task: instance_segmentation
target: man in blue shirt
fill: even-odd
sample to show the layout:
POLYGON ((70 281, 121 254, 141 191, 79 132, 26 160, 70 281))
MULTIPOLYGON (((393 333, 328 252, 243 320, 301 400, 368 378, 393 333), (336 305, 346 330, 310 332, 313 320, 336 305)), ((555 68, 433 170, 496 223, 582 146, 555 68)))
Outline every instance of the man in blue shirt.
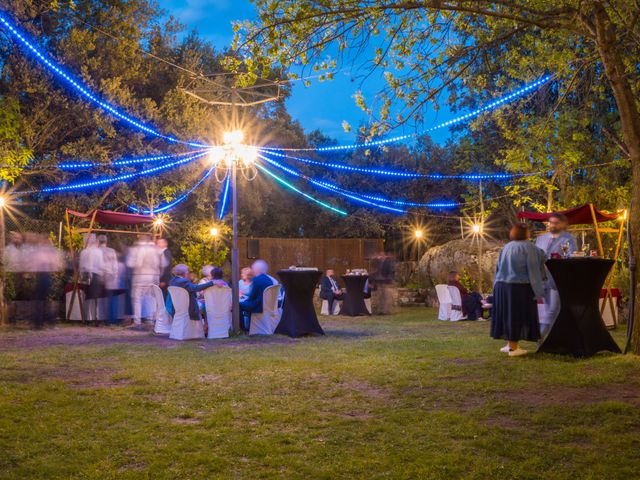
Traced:
POLYGON ((265 289, 271 286, 278 284, 277 281, 268 275, 268 265, 266 261, 262 260, 256 260, 252 266, 254 277, 252 281, 252 287, 247 298, 240 302, 240 307, 242 315, 243 330, 249 330, 250 326, 250 319, 251 313, 263 313, 263 294, 265 289))
MULTIPOLYGON (((535 243, 537 247, 544 251, 547 259, 554 254, 563 255, 562 246, 568 243, 568 248, 567 253, 572 253, 577 250, 577 245, 575 239, 571 233, 567 231, 568 223, 567 217, 561 213, 552 213, 548 219, 548 232, 538 237, 535 243)), ((545 303, 545 312, 540 321, 541 332, 542 336, 546 335, 555 321, 560 311, 560 298, 554 281, 549 272, 547 270, 546 275, 544 303, 545 303)))

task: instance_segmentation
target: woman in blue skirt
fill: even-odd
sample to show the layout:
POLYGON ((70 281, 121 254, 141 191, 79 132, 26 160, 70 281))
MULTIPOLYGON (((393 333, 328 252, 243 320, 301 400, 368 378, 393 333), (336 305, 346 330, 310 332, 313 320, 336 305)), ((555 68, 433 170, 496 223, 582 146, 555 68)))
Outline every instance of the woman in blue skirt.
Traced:
POLYGON ((537 306, 537 300, 541 300, 544 295, 543 279, 545 256, 544 252, 529 241, 530 233, 526 224, 518 223, 512 226, 509 236, 511 241, 500 252, 493 291, 494 300, 493 305, 493 315, 491 327, 491 336, 496 339, 504 339, 509 343, 499 350, 512 356, 525 355, 527 351, 519 347, 520 340, 535 341, 540 340, 540 329, 537 306))

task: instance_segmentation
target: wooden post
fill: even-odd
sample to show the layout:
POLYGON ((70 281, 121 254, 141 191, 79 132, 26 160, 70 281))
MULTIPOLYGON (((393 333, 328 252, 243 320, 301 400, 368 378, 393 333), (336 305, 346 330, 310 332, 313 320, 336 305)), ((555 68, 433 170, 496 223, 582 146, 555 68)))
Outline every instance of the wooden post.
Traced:
POLYGON ((596 235, 599 251, 600 256, 604 258, 604 251, 603 247, 599 228, 596 215, 595 213, 595 209, 592 203, 589 204, 589 205, 592 218, 596 235))

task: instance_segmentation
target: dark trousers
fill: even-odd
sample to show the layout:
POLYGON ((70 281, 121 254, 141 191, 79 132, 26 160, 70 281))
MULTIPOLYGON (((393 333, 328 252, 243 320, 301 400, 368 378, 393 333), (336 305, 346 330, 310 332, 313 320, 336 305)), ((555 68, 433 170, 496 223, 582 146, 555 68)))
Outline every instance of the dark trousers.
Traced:
POLYGON ((50 313, 48 297, 52 284, 51 276, 49 272, 36 272, 35 290, 33 299, 34 307, 31 320, 32 324, 35 328, 42 328, 45 323, 53 324, 54 323, 50 313))
POLYGON ((119 300, 117 295, 118 291, 116 290, 106 290, 107 297, 107 301, 109 310, 109 314, 108 323, 113 325, 118 323, 118 314, 119 300))
POLYGON ((330 292, 320 293, 320 298, 328 301, 329 311, 329 315, 333 315, 333 311, 334 302, 337 300, 343 300, 344 296, 343 292, 338 294, 332 291, 330 292))
POLYGON ((473 292, 469 294, 462 296, 462 306, 463 310, 467 315, 468 320, 476 320, 482 317, 482 297, 478 292, 473 292))

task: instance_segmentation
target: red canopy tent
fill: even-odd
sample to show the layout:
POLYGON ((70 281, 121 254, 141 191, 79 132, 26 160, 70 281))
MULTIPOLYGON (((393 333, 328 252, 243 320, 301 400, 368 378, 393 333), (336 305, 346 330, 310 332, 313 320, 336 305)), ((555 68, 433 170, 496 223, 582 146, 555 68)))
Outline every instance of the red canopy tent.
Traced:
MULTIPOLYGON (((604 250, 602 242, 601 233, 617 233, 617 240, 613 260, 617 260, 621 249, 623 239, 624 221, 620 221, 626 219, 626 211, 615 213, 604 212, 596 209, 593 204, 587 204, 558 212, 564 214, 567 218, 569 225, 592 224, 595 231, 600 256, 604 257, 604 250), (601 228, 598 223, 611 222, 613 221, 619 221, 619 226, 616 228, 601 228)), ((517 214, 517 217, 522 220, 529 220, 543 222, 548 220, 552 213, 529 212, 522 211, 517 214)), ((606 288, 605 299, 601 306, 601 315, 603 312, 607 302, 610 306, 613 319, 617 318, 614 311, 614 303, 611 291, 611 282, 612 270, 606 282, 606 288)))
MULTIPOLYGON (((620 215, 619 213, 609 213, 598 210, 591 204, 586 204, 581 206, 576 207, 559 212, 566 216, 570 225, 599 223, 613 221, 619 219, 620 215)), ((553 213, 526 212, 522 211, 517 214, 519 219, 525 219, 542 222, 547 221, 552 214, 553 213)))
MULTIPOLYGON (((144 215, 95 209, 86 213, 76 211, 68 209, 65 212, 65 218, 67 227, 68 241, 68 246, 71 258, 74 258, 73 237, 74 234, 87 234, 84 240, 85 248, 90 235, 97 232, 104 233, 114 233, 134 235, 138 235, 144 233, 152 233, 155 219, 152 215, 144 215), (96 224, 124 227, 135 227, 135 230, 96 228, 96 224), (87 227, 73 227, 73 218, 90 221, 87 227), (147 226, 148 230, 144 232, 139 231, 139 226, 147 226)), ((66 320, 69 321, 77 297, 82 320, 86 320, 82 298, 79 292, 79 272, 77 266, 74 260, 73 288, 70 303, 71 306, 67 308, 66 320)))

